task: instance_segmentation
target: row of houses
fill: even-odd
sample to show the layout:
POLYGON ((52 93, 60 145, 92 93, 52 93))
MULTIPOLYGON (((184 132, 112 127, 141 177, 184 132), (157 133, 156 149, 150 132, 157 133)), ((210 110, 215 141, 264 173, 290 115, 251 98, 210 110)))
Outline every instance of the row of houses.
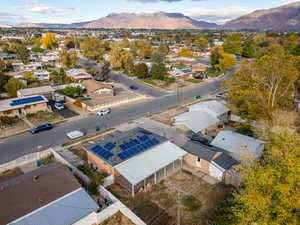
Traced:
POLYGON ((237 186, 241 184, 241 179, 235 167, 242 163, 246 163, 250 160, 255 160, 260 157, 264 148, 264 142, 255 139, 229 130, 220 131, 218 134, 210 143, 203 143, 190 140, 186 142, 183 146, 178 146, 166 138, 142 128, 138 127, 117 135, 104 137, 104 141, 90 145, 86 149, 88 162, 93 168, 103 170, 113 175, 114 181, 122 187, 133 196, 137 193, 146 189, 147 187, 157 183, 184 167, 193 171, 200 171, 220 181, 237 186))

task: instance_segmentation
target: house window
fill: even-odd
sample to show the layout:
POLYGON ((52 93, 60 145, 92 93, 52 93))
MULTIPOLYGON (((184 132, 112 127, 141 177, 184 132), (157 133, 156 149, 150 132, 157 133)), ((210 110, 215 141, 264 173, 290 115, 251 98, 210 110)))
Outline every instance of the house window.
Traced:
POLYGON ((197 162, 200 162, 201 161, 200 157, 197 157, 197 162))

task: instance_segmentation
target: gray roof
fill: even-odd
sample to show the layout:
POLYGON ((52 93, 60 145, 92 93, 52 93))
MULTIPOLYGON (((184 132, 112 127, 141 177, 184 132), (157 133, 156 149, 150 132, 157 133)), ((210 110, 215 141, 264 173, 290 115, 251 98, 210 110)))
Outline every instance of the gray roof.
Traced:
MULTIPOLYGON (((161 136, 139 127, 133 129, 113 136, 111 135, 107 135, 104 139, 104 141, 91 145, 87 147, 87 151, 91 152, 95 155, 103 160, 112 166, 115 166, 127 160, 132 157, 133 157, 139 154, 134 155, 125 159, 119 158, 119 154, 125 151, 122 149, 122 145, 129 142, 133 140, 137 140, 140 137, 145 135, 149 137, 149 139, 155 139, 160 143, 165 142, 167 139, 161 136), (94 149, 98 146, 105 148, 106 144, 112 144, 112 148, 108 150, 112 155, 109 159, 106 159, 101 156, 101 154, 97 154, 97 153, 94 149)), ((148 147, 146 151, 152 148, 148 147)), ((143 152, 139 153, 140 154, 143 152)))
POLYGON ((218 165, 226 170, 230 169, 233 166, 239 164, 239 161, 235 160, 234 158, 229 155, 225 153, 223 153, 217 157, 214 160, 213 158, 213 162, 214 162, 218 165))
POLYGON ((262 153, 264 146, 264 142, 248 136, 240 134, 239 133, 227 130, 223 130, 225 131, 220 131, 215 138, 211 143, 213 145, 217 147, 222 148, 230 152, 233 157, 239 160, 252 160, 260 157, 262 153))
POLYGON ((39 95, 51 93, 56 91, 55 90, 53 87, 49 86, 42 86, 41 87, 31 88, 21 89, 17 92, 21 95, 19 96, 39 95))
POLYGON ((208 146, 201 143, 199 142, 189 141, 184 145, 182 147, 185 151, 202 159, 209 161, 211 161, 218 150, 218 148, 208 146))
POLYGON ((73 192, 57 200, 50 203, 42 208, 38 209, 35 211, 13 222, 9 223, 9 225, 68 225, 73 224, 88 215, 95 211, 99 208, 95 201, 89 196, 83 188, 79 188, 73 192))

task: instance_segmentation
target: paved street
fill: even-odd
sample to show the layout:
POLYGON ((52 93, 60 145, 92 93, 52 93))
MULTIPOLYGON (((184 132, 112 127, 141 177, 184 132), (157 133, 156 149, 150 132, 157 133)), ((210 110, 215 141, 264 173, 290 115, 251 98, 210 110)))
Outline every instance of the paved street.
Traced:
POLYGON ((176 93, 153 96, 154 98, 135 104, 113 110, 110 114, 103 117, 96 116, 96 115, 58 126, 51 130, 37 134, 27 134, 11 138, 0 142, 0 164, 14 159, 21 156, 35 151, 38 146, 48 147, 58 145, 67 142, 66 133, 73 130, 82 130, 88 133, 94 133, 97 125, 113 127, 131 120, 140 118, 150 113, 156 113, 185 102, 191 101, 196 95, 200 95, 204 96, 216 90, 221 90, 221 81, 231 75, 237 68, 233 68, 221 80, 217 80, 206 84, 179 92, 178 97, 176 93))
MULTIPOLYGON (((119 82, 128 87, 132 86, 133 85, 138 87, 138 89, 137 91, 143 94, 145 94, 149 96, 156 97, 162 96, 166 94, 165 92, 154 89, 146 85, 144 85, 134 81, 127 77, 115 72, 111 72, 110 75, 109 75, 112 80, 119 82)), ((101 67, 96 65, 96 64, 88 62, 85 59, 81 58, 80 60, 80 64, 83 66, 92 67, 99 71, 101 71, 101 67)))

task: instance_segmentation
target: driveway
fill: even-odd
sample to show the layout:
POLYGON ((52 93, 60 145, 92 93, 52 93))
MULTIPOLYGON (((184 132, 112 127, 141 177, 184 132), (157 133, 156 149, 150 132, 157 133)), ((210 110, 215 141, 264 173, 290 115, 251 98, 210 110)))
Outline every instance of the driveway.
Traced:
POLYGON ((57 110, 54 106, 55 102, 50 100, 48 104, 50 105, 53 111, 54 112, 60 115, 65 118, 70 118, 78 115, 77 113, 71 110, 65 105, 65 109, 61 110, 57 110))

